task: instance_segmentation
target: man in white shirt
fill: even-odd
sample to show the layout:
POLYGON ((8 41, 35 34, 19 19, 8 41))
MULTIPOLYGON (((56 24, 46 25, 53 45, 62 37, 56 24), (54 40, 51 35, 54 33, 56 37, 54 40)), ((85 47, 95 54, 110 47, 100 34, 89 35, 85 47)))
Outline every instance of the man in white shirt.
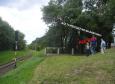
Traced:
POLYGON ((106 47, 106 43, 103 38, 102 40, 101 38, 101 43, 100 47, 101 49, 101 53, 104 54, 105 52, 106 47))

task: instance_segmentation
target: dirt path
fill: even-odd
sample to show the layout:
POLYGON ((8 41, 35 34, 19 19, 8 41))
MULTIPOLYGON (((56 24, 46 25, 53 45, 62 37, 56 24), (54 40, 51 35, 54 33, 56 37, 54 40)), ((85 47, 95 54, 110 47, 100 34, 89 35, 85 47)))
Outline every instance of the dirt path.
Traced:
POLYGON ((13 60, 5 64, 1 65, 0 66, 0 76, 6 73, 11 70, 16 68, 15 64, 16 66, 16 63, 17 62, 21 61, 26 60, 32 57, 32 54, 27 55, 29 56, 24 56, 16 58, 17 61, 16 62, 15 61, 13 60))

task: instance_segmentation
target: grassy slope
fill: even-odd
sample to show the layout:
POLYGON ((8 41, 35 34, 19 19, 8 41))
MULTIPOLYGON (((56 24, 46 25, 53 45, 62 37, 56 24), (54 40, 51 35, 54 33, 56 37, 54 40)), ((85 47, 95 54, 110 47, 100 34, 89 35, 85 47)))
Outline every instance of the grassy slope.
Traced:
MULTIPOLYGON (((14 54, 16 53, 13 51, 3 51, 1 52, 0 53, 0 65, 8 62, 12 60, 15 56, 14 54)), ((25 51, 17 51, 17 56, 15 57, 24 56, 27 54, 28 54, 29 51, 27 50, 23 50, 25 51)))
POLYGON ((44 61, 43 52, 39 52, 39 53, 34 52, 34 55, 40 54, 38 56, 34 56, 30 59, 24 62, 18 64, 18 68, 9 72, 5 75, 0 77, 0 84, 115 84, 115 83, 111 81, 115 81, 115 55, 115 49, 109 49, 106 54, 103 55, 99 54, 99 53, 94 56, 87 57, 85 56, 71 56, 67 55, 59 56, 50 56, 45 58, 45 60, 44 61), (39 66, 38 67, 38 68, 35 67, 39 66))
POLYGON ((42 53, 44 51, 39 52, 33 52, 34 56, 30 59, 21 63, 22 62, 18 63, 18 67, 15 69, 0 77, 0 84, 28 84, 28 81, 32 78, 34 70, 37 66, 44 58, 42 53))
POLYGON ((41 63, 40 64, 36 70, 35 69, 34 75, 32 79, 29 83, 32 84, 115 84, 115 49, 110 49, 104 54, 97 53, 96 55, 87 57, 85 56, 69 56, 65 55, 61 56, 52 56, 48 57, 41 63))

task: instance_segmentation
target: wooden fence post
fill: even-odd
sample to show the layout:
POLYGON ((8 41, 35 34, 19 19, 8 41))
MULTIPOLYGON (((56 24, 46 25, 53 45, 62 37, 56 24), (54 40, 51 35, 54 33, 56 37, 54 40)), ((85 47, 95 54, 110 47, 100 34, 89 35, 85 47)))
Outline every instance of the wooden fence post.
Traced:
POLYGON ((74 48, 72 48, 72 55, 74 55, 74 48))
POLYGON ((57 53, 59 56, 60 52, 60 48, 57 49, 57 53))
POLYGON ((44 54, 47 55, 47 48, 46 46, 44 54))

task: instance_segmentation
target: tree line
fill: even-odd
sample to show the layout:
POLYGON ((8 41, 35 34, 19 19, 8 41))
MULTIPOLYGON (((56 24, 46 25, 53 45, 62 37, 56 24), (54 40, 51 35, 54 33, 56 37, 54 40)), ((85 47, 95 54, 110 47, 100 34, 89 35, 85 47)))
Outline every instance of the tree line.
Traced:
MULTIPOLYGON (((7 50, 15 50, 15 31, 7 22, 2 20, 2 18, 0 18, 0 51, 7 50)), ((25 49, 26 45, 26 41, 24 39, 24 34, 19 31, 17 32, 19 32, 18 37, 19 38, 18 41, 18 50, 20 50, 25 49)))
MULTIPOLYGON (((103 37, 107 42, 108 40, 109 46, 112 41, 112 37, 111 33, 112 31, 113 23, 115 23, 115 0, 50 0, 47 6, 45 6, 42 8, 43 14, 43 20, 44 20, 47 25, 48 23, 49 28, 48 32, 42 37, 37 39, 36 40, 32 42, 31 47, 34 47, 35 44, 34 43, 40 48, 48 46, 52 46, 59 47, 67 46, 67 45, 71 47, 72 46, 74 46, 74 42, 76 40, 72 38, 75 38, 76 34, 77 31, 61 24, 60 23, 59 19, 61 19, 62 22, 64 22, 77 26, 82 27, 82 28, 97 32, 103 35, 103 37)), ((84 38, 82 35, 81 38, 84 38)))

